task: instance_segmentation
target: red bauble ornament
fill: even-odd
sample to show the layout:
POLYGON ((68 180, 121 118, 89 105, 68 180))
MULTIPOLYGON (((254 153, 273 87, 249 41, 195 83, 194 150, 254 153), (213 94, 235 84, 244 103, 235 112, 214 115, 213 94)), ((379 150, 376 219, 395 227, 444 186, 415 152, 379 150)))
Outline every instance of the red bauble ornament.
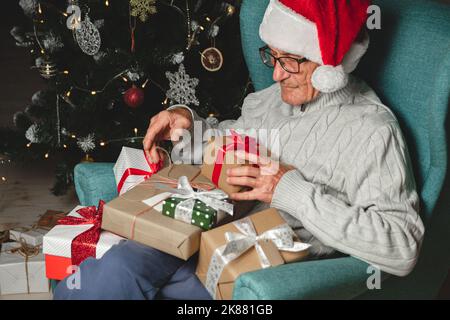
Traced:
POLYGON ((134 84, 132 87, 127 90, 124 94, 123 99, 124 97, 124 101, 129 107, 134 108, 135 108, 141 105, 144 101, 144 91, 140 88, 136 87, 134 84))

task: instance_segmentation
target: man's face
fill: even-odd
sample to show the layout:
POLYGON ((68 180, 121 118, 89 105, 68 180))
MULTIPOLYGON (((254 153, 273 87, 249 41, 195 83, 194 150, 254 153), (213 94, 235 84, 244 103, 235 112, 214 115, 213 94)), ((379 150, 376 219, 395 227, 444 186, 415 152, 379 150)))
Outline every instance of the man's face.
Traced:
MULTIPOLYGON (((299 72, 294 74, 286 71, 281 67, 280 63, 277 62, 274 67, 273 76, 274 81, 279 82, 281 89, 281 98, 286 103, 294 106, 298 106, 311 101, 316 98, 319 93, 319 91, 314 88, 311 83, 311 77, 314 71, 319 65, 311 61, 307 61, 299 65, 299 72)), ((287 56, 297 58, 302 58, 301 56, 293 55, 283 51, 272 48, 270 48, 272 54, 276 57, 287 56)))

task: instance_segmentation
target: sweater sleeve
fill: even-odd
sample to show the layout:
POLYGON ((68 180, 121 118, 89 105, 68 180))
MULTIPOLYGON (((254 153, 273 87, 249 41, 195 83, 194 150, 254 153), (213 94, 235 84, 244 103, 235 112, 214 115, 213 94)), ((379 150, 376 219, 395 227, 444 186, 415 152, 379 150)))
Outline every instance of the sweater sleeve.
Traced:
POLYGON ((417 261, 424 233, 424 226, 419 215, 419 198, 416 189, 407 149, 398 126, 389 124, 378 129, 368 139, 361 151, 356 157, 347 178, 345 190, 350 203, 334 196, 323 186, 306 180, 299 170, 289 171, 283 176, 276 188, 271 205, 290 214, 300 220, 306 229, 324 244, 376 266, 386 272, 403 277, 411 272, 417 261))

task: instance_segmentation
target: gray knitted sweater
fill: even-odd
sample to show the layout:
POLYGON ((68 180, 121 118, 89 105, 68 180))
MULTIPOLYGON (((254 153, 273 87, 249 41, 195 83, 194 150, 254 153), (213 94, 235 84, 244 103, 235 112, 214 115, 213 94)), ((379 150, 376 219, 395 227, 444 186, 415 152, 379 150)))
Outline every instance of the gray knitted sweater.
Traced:
MULTIPOLYGON (((242 115, 238 120, 220 122, 218 129, 222 130, 228 128, 248 130, 255 129, 278 129, 280 142, 280 161, 297 168, 284 174, 277 186, 270 206, 278 209, 288 223, 304 241, 312 244, 311 253, 315 256, 329 255, 336 250, 368 262, 391 274, 402 276, 409 274, 416 263, 424 233, 424 226, 419 215, 419 201, 408 151, 398 123, 392 112, 382 104, 374 92, 360 80, 352 76, 347 87, 331 94, 321 94, 313 101, 300 107, 294 107, 283 102, 280 95, 280 87, 278 83, 264 90, 248 95, 242 108, 242 115)), ((201 120, 194 112, 195 120, 201 120)))

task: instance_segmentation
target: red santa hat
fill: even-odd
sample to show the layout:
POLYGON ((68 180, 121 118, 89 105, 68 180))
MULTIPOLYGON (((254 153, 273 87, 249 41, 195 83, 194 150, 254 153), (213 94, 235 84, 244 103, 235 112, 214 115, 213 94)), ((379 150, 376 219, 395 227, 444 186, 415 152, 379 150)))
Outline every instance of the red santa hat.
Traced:
POLYGON ((371 0, 271 0, 267 8, 259 30, 261 39, 271 47, 293 54, 300 55, 320 65, 314 72, 311 79, 313 87, 322 92, 333 92, 346 86, 348 79, 348 74, 355 69, 359 61, 366 51, 369 43, 369 39, 367 33, 362 41, 355 41, 364 25, 367 18, 367 9, 371 0))

